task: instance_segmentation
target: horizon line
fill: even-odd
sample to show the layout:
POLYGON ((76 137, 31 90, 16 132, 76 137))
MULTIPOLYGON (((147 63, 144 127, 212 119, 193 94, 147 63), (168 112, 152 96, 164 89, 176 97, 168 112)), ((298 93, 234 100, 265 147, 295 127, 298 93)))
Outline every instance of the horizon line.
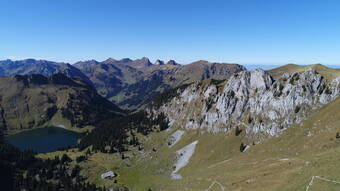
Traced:
POLYGON ((192 61, 186 62, 179 62, 175 59, 150 59, 151 58, 146 56, 140 57, 124 57, 117 59, 109 56, 105 59, 80 59, 76 61, 65 61, 61 59, 51 58, 45 58, 39 57, 41 58, 27 57, 13 57, 1 58, 0 61, 9 60, 13 61, 30 60, 28 59, 37 60, 41 60, 54 62, 59 63, 71 64, 72 65, 78 62, 82 62, 91 61, 93 60, 98 62, 102 62, 109 59, 113 59, 118 61, 120 60, 127 59, 136 60, 146 58, 150 60, 151 63, 155 63, 158 60, 166 62, 167 61, 173 60, 182 65, 185 65, 193 63, 199 61, 206 61, 212 63, 231 64, 235 64, 253 66, 279 66, 291 64, 300 65, 312 65, 319 64, 327 66, 340 66, 340 60, 339 63, 335 63, 311 62, 310 63, 290 62, 258 62, 254 63, 244 62, 237 62, 231 61, 233 62, 223 61, 213 61, 206 59, 196 59, 192 61))

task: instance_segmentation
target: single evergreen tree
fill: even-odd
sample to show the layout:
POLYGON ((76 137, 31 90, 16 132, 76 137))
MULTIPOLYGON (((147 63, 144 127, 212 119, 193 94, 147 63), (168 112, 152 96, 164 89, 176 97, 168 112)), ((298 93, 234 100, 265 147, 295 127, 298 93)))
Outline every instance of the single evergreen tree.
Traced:
POLYGON ((240 151, 242 152, 246 149, 247 145, 242 142, 240 146, 240 151))

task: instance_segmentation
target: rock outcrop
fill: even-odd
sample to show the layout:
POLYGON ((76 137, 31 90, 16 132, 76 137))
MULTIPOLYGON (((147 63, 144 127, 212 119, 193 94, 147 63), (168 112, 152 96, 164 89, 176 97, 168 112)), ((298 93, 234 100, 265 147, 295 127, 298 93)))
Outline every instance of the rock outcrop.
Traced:
POLYGON ((330 81, 327 80, 313 69, 307 70, 301 73, 285 74, 280 78, 275 80, 265 71, 258 69, 256 70, 240 72, 233 75, 229 80, 219 81, 198 82, 190 85, 183 90, 179 89, 177 95, 159 107, 153 107, 149 108, 149 112, 158 113, 163 113, 168 117, 171 126, 177 126, 189 129, 200 129, 210 132, 216 132, 227 131, 232 128, 238 127, 245 130, 247 135, 259 139, 270 136, 276 136, 289 127, 294 123, 298 123, 307 118, 312 112, 336 98, 340 92, 340 77, 330 81))

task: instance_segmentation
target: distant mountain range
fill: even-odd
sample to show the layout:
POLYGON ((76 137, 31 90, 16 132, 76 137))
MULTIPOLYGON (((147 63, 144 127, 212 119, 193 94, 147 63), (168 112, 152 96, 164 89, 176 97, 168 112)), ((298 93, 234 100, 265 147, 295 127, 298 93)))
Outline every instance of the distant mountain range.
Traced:
POLYGON ((32 74, 41 74, 46 76, 50 76, 57 73, 62 73, 69 77, 80 79, 97 89, 98 93, 124 109, 132 111, 142 108, 152 100, 156 96, 163 92, 180 85, 190 83, 201 80, 210 79, 228 79, 232 73, 242 71, 247 69, 239 64, 212 63, 207 61, 199 61, 186 65, 181 65, 173 60, 166 62, 158 60, 153 64, 148 58, 144 58, 133 60, 126 58, 119 60, 110 58, 104 61, 100 62, 93 60, 78 62, 73 65, 42 60, 27 59, 18 61, 6 60, 0 61, 0 76, 6 76, 32 74))
POLYGON ((40 74, 46 76, 50 76, 57 73, 62 73, 70 77, 75 78, 79 78, 91 85, 92 85, 92 83, 87 76, 82 73, 79 69, 69 64, 60 62, 55 62, 43 60, 28 59, 22 60, 14 61, 7 59, 9 60, 4 60, 0 61, 0 76, 26 75, 33 74, 40 74))
POLYGON ((172 60, 165 62, 158 60, 154 64, 146 57, 137 60, 125 59, 120 60, 108 59, 102 62, 93 61, 95 60, 75 63, 74 66, 80 69, 92 82, 100 94, 112 101, 124 109, 133 110, 141 108, 152 100, 156 96, 163 92, 180 85, 206 79, 226 79, 233 73, 245 70, 243 66, 235 64, 228 64, 212 63, 205 61, 199 61, 186 65, 181 65, 172 60))

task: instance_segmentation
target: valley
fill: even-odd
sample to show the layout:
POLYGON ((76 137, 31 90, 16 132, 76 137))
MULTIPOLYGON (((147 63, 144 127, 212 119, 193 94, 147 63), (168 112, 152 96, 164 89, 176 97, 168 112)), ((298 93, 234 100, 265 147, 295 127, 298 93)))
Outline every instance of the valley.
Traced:
MULTIPOLYGON (((62 124, 73 130, 84 132, 75 147, 36 155, 37 159, 48 160, 70 156, 69 168, 80 167, 79 175, 91 184, 104 188, 137 190, 252 190, 257 191, 276 190, 280 191, 297 190, 338 190, 340 186, 337 182, 338 153, 340 142, 338 135, 340 114, 338 108, 340 102, 337 70, 317 65, 306 66, 302 69, 298 66, 287 65, 270 71, 256 70, 235 72, 226 78, 208 79, 181 84, 176 88, 161 94, 147 104, 144 111, 129 113, 120 109, 111 102, 107 101, 95 92, 86 82, 64 76, 55 77, 29 76, 3 77, 2 79, 11 83, 23 92, 47 92, 40 95, 57 96, 56 101, 46 104, 61 110, 40 124, 62 124), (77 102, 72 102, 73 107, 64 103, 70 102, 61 100, 58 91, 65 91, 78 92, 77 102), (112 179, 102 179, 100 175, 111 170, 118 175, 112 179), (63 109, 74 109, 69 117, 62 116, 63 109), (53 94, 47 89, 56 87, 60 89, 53 94), (78 106, 88 104, 84 109, 78 106), (91 110, 90 118, 86 117, 91 110)), ((11 121, 8 107, 3 103, 4 127, 9 134, 20 132, 11 121)), ((35 116, 31 111, 23 110, 22 116, 35 116)), ((29 100, 30 94, 26 93, 26 100, 29 100)), ((39 112, 47 109, 32 109, 39 112)), ((32 126, 27 129, 40 127, 32 126)), ((44 103, 44 99, 38 98, 44 103)))
POLYGON ((214 1, 174 0, 9 0, 1 2, 0 23, 0 191, 340 191, 340 24, 340 1, 283 0, 279 1, 247 0, 218 0, 214 1))

